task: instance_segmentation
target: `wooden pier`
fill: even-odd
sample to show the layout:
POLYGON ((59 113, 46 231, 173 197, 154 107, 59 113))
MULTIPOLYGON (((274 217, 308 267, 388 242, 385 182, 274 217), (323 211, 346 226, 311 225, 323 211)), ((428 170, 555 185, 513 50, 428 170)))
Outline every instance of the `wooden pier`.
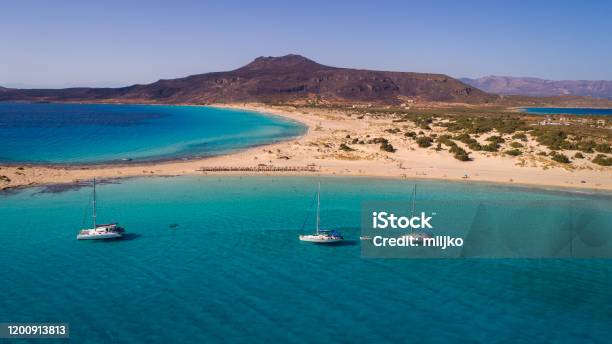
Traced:
POLYGON ((203 167, 197 170, 203 172, 316 172, 320 170, 316 165, 296 166, 283 166, 261 165, 256 166, 217 166, 203 167))

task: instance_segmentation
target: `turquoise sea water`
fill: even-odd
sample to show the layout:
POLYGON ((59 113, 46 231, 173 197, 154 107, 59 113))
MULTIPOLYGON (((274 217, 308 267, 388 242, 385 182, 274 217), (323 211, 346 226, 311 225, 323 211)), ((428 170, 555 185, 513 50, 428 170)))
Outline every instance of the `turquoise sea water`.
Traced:
MULTIPOLYGON (((0 288, 0 322, 69 322, 72 342, 85 343, 257 343, 325 343, 332 342, 375 343, 421 342, 426 343, 473 342, 531 343, 536 342, 565 343, 584 342, 607 343, 612 336, 612 260, 589 260, 453 259, 449 260, 361 259, 359 237, 360 203, 373 200, 409 200, 413 182, 395 180, 334 178, 214 177, 191 177, 135 179, 98 186, 99 221, 120 221, 131 234, 125 240, 112 242, 76 242, 75 233, 86 223, 91 190, 87 188, 54 193, 38 188, 0 195, 0 261, 3 267, 0 288), (312 221, 301 227, 311 210, 318 180, 322 181, 321 222, 324 227, 342 229, 349 242, 345 245, 329 247, 299 243, 297 236, 312 229, 312 221)), ((612 209, 612 195, 544 191, 493 185, 418 181, 419 200, 536 200, 597 205, 600 209, 612 209)), ((520 232, 521 218, 507 225, 520 232)), ((531 217, 540 215, 535 208, 531 217)))
POLYGON ((540 114, 544 115, 551 114, 560 114, 579 115, 602 116, 612 116, 612 109, 592 108, 550 108, 546 107, 544 108, 526 108, 522 109, 524 112, 532 114, 540 114))
POLYGON ((252 112, 205 107, 185 106, 80 104, 0 103, 0 162, 24 162, 37 163, 114 162, 129 159, 136 161, 194 157, 215 155, 233 150, 284 139, 301 134, 305 129, 302 125, 271 116, 266 116, 252 112))

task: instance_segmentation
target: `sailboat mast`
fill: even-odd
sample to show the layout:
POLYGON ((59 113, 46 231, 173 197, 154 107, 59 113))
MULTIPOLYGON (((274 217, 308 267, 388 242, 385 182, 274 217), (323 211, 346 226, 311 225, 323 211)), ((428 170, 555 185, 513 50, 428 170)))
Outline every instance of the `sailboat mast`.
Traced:
POLYGON ((95 230, 96 226, 96 181, 94 177, 93 182, 93 203, 92 201, 93 209, 92 217, 93 219, 93 227, 95 230))
POLYGON ((412 202, 412 210, 411 208, 412 215, 414 215, 415 209, 416 195, 416 191, 417 185, 415 184, 413 189, 412 202))
POLYGON ((317 200, 317 204, 316 223, 316 233, 319 234, 319 229, 320 215, 320 181, 318 185, 317 200))

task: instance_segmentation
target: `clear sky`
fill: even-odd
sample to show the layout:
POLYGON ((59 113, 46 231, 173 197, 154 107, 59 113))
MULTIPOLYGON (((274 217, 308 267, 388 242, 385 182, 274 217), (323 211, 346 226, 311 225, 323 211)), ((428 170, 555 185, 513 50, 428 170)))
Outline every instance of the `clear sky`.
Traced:
POLYGON ((162 78, 173 78, 199 73, 234 69, 249 62, 257 56, 275 56, 296 52, 326 65, 372 69, 444 73, 456 77, 477 77, 487 75, 533 76, 551 79, 612 79, 612 1, 384 1, 201 1, 60 1, 0 0, 0 85, 57 87, 79 85, 110 86, 152 82, 162 78))

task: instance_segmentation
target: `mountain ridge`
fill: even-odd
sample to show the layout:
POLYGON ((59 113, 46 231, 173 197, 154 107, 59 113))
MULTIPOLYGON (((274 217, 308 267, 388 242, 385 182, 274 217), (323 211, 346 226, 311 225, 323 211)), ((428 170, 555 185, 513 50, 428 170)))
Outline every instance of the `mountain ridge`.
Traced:
POLYGON ((279 57, 258 57, 245 66, 229 71, 198 74, 172 79, 162 79, 150 84, 129 86, 116 88, 93 88, 83 87, 60 89, 11 89, 0 91, 0 100, 47 101, 110 101, 172 103, 195 103, 258 102, 270 103, 277 102, 319 101, 333 103, 368 103, 399 104, 408 100, 472 103, 494 102, 498 97, 479 90, 447 75, 430 73, 398 72, 380 71, 334 67, 324 65, 299 55, 291 54, 279 57))
POLYGON ((550 80, 532 77, 523 77, 501 76, 490 75, 479 78, 458 78, 463 82, 486 92, 503 95, 518 95, 542 97, 551 96, 585 96, 599 98, 612 99, 612 81, 606 80, 550 80))
MULTIPOLYGON (((405 103, 456 103, 482 105, 489 104, 505 106, 539 105, 586 106, 612 106, 612 100, 575 95, 551 96, 545 94, 541 96, 509 95, 503 92, 489 93, 469 83, 476 79, 468 79, 464 82, 443 74, 369 70, 328 66, 299 55, 290 54, 281 57, 259 56, 249 63, 234 70, 199 74, 170 79, 163 79, 147 84, 138 84, 122 87, 76 87, 60 89, 34 89, 0 88, 0 101, 69 102, 145 103, 168 104, 199 104, 256 102, 271 103, 336 104, 340 105, 363 104, 398 105, 405 103)), ((502 82, 491 82, 482 88, 499 90, 494 86, 502 82)))

